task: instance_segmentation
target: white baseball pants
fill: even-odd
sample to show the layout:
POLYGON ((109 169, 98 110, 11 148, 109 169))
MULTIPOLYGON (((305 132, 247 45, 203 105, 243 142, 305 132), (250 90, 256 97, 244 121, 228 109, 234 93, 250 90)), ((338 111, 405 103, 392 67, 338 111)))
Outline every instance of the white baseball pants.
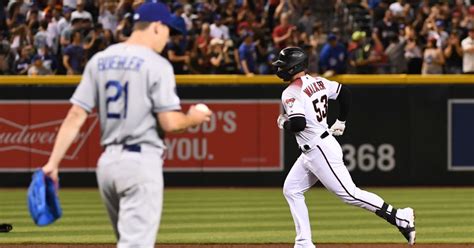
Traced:
POLYGON ((304 193, 310 189, 318 180, 329 190, 335 194, 344 202, 352 205, 364 208, 372 212, 374 212, 382 207, 384 200, 375 194, 359 189, 353 182, 351 177, 343 161, 343 155, 341 147, 335 138, 331 134, 323 139, 319 138, 314 141, 309 151, 303 152, 294 164, 285 181, 283 189, 285 197, 289 205, 296 229, 295 248, 314 248, 312 241, 308 210, 305 201, 304 193))
POLYGON ((118 248, 150 248, 154 247, 161 217, 163 197, 162 150, 143 146, 141 152, 135 152, 123 150, 121 145, 109 146, 101 156, 98 163, 97 174, 97 178, 102 198, 105 204, 116 235, 118 248))

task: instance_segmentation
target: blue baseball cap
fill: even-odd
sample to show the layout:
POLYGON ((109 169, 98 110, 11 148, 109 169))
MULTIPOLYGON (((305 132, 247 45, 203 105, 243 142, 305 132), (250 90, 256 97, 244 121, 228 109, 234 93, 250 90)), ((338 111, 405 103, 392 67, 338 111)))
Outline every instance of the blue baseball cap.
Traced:
POLYGON ((171 14, 167 6, 161 2, 155 1, 151 1, 143 4, 138 7, 135 11, 133 18, 134 22, 156 22, 158 21, 166 25, 171 29, 171 33, 182 33, 182 31, 178 28, 173 25, 173 19, 171 14))
POLYGON ((336 40, 337 40, 337 36, 335 34, 331 33, 327 36, 327 38, 329 41, 336 40))

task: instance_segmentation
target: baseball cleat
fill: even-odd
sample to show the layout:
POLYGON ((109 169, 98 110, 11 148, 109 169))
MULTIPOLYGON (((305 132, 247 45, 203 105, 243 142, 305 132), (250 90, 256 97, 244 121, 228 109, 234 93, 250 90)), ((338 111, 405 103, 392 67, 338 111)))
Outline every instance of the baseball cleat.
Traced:
POLYGON ((402 210, 405 211, 406 211, 408 216, 407 219, 409 222, 407 226, 405 227, 398 227, 399 230, 407 240, 409 245, 414 245, 416 240, 415 221, 415 213, 413 209, 411 208, 406 208, 402 210))

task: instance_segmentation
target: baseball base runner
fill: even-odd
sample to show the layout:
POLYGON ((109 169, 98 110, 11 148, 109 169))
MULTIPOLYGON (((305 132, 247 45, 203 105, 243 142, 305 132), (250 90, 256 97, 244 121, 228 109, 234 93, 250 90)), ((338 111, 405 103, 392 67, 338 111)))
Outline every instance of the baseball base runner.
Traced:
POLYGON ((279 115, 277 122, 279 128, 293 132, 302 152, 290 171, 285 181, 283 189, 285 197, 289 205, 296 229, 295 248, 315 248, 312 239, 307 207, 305 203, 304 193, 308 190, 318 181, 347 204, 357 206, 373 212, 398 228, 411 245, 415 243, 415 233, 414 210, 410 208, 397 209, 387 203, 378 195, 362 190, 355 185, 343 161, 343 153, 340 145, 333 136, 343 135, 347 116, 351 101, 351 93, 347 87, 336 82, 320 77, 314 77, 307 75, 305 71, 308 65, 308 57, 302 49, 294 47, 290 47, 282 50, 273 65, 277 68, 277 76, 291 83, 282 93, 282 101, 286 114, 279 115), (328 104, 329 99, 338 100, 340 107, 340 114, 337 120, 329 130, 327 122, 328 104))

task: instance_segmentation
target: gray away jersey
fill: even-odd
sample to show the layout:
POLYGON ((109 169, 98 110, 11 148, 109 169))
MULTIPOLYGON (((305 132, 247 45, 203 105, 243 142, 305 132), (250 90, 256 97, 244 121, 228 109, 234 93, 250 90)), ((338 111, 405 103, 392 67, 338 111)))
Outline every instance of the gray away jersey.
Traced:
POLYGON ((111 46, 103 51, 96 54, 87 64, 80 83, 70 101, 90 112, 96 107, 100 115, 101 131, 101 146, 113 144, 138 144, 145 143, 164 148, 164 142, 158 137, 156 113, 169 111, 180 110, 180 100, 176 93, 176 82, 171 64, 161 56, 150 49, 145 47, 121 43, 111 46))

